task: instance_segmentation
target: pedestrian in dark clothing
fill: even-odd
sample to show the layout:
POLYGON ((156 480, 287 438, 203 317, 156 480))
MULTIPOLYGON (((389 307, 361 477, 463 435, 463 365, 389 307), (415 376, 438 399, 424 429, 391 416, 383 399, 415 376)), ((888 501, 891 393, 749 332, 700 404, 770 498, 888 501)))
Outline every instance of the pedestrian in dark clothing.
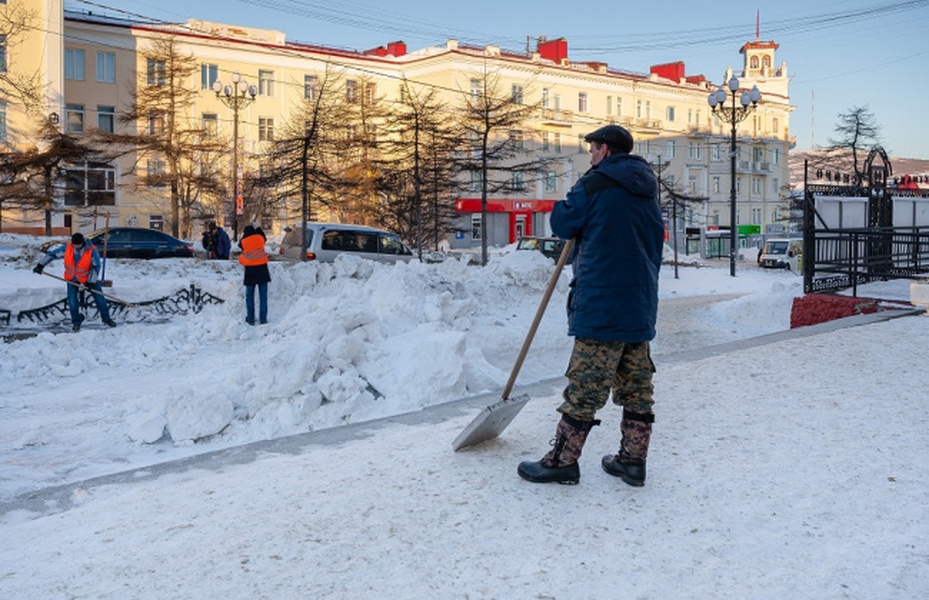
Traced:
POLYGON ((244 278, 244 283, 246 290, 246 322, 250 325, 255 325, 255 290, 257 286, 259 299, 259 324, 267 324, 268 284, 271 280, 268 264, 268 257, 265 247, 266 237, 261 228, 248 225, 243 229, 243 236, 239 243, 242 252, 239 256, 239 262, 245 267, 244 278))
POLYGON ((80 311, 79 291, 85 290, 91 293, 102 321, 109 327, 116 327, 116 323, 111 319, 107 300, 102 294, 102 284, 100 280, 100 274, 102 262, 95 245, 86 241, 82 233, 74 233, 71 238, 70 242, 49 252, 32 270, 40 275, 47 264, 58 258, 64 258, 64 278, 67 282, 67 298, 73 331, 78 332, 85 317, 80 311))
POLYGON ((204 250, 209 258, 214 258, 213 253, 213 232, 208 228, 202 235, 202 245, 204 250))
POLYGON ((590 146, 592 168, 572 187, 565 200, 556 203, 551 214, 552 231, 562 239, 575 239, 572 280, 568 300, 568 334, 576 338, 567 371, 568 383, 558 410, 562 415, 557 427, 553 447, 540 461, 520 463, 517 474, 529 481, 577 484, 580 477, 578 460, 590 429, 601 422, 594 417, 612 395, 613 403, 624 406, 619 453, 602 457, 601 468, 632 486, 644 486, 647 453, 654 419, 652 375, 654 371, 648 342, 654 338, 657 314, 659 272, 662 256, 664 228, 657 196, 657 180, 644 158, 630 154, 634 143, 630 133, 618 125, 604 126, 585 137, 590 146))
POLYGON ((218 226, 212 222, 210 229, 212 236, 212 258, 222 260, 228 260, 230 255, 231 247, 231 242, 229 236, 222 227, 218 226))

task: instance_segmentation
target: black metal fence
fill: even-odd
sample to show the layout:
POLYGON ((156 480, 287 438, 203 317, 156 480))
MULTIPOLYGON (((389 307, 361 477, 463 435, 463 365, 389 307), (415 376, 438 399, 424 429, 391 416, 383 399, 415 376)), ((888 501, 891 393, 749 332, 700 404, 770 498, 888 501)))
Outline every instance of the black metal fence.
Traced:
POLYGON ((857 286, 868 282, 902 278, 911 279, 929 278, 929 227, 836 229, 816 230, 812 237, 812 245, 804 241, 804 293, 827 292, 851 288, 853 295, 857 296, 857 286))

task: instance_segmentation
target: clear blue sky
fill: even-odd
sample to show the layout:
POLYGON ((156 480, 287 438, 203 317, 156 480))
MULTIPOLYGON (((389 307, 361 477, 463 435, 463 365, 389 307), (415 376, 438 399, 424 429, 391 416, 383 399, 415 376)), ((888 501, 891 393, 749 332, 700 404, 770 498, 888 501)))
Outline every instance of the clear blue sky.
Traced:
POLYGON ((800 149, 829 144, 839 114, 857 106, 869 106, 882 130, 882 144, 891 156, 929 160, 929 0, 842 0, 710 3, 693 1, 572 3, 563 0, 438 2, 433 0, 212 0, 65 0, 66 8, 97 13, 130 15, 175 22, 193 18, 285 31, 289 40, 364 50, 402 39, 410 50, 443 44, 450 38, 479 45, 492 44, 511 50, 525 50, 528 36, 567 37, 572 61, 605 61, 613 68, 646 73, 653 64, 684 60, 688 75, 703 74, 714 83, 721 83, 727 65, 741 70, 740 45, 755 38, 756 13, 760 14, 760 39, 778 42, 776 65, 787 62, 792 105, 791 128, 800 149))

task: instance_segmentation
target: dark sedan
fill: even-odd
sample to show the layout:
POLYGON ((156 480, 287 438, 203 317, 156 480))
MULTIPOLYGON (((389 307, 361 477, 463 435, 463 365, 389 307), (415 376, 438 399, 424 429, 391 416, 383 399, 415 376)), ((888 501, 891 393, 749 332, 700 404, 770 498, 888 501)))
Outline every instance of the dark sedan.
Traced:
MULTIPOLYGON (((110 258, 133 258, 148 259, 178 257, 194 257, 193 245, 160 231, 151 229, 128 227, 113 227, 93 232, 86 237, 94 243, 101 255, 110 258)), ((61 242, 44 244, 42 249, 47 251, 57 246, 61 242)))

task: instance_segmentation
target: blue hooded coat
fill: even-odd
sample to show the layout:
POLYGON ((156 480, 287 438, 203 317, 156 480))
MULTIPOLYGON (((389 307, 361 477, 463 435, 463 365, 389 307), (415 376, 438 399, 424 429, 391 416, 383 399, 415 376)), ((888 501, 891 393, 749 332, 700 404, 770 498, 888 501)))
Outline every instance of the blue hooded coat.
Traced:
POLYGON ((654 339, 657 315, 659 272, 664 241, 664 224, 657 196, 657 181, 646 161, 642 157, 618 152, 604 158, 575 184, 564 200, 555 203, 551 216, 551 226, 554 234, 563 239, 575 239, 573 274, 567 307, 569 334, 578 338, 633 343, 654 339))

